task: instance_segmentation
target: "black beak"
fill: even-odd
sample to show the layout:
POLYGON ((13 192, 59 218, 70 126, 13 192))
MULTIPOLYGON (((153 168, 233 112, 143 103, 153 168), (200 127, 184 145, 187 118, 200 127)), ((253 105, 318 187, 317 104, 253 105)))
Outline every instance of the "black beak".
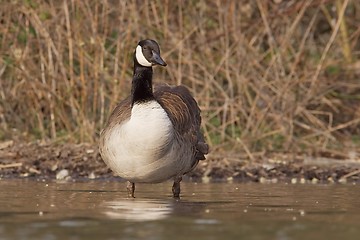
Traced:
POLYGON ((166 66, 167 65, 165 61, 161 58, 159 54, 153 51, 152 52, 152 57, 151 61, 153 64, 157 64, 162 66, 166 66))

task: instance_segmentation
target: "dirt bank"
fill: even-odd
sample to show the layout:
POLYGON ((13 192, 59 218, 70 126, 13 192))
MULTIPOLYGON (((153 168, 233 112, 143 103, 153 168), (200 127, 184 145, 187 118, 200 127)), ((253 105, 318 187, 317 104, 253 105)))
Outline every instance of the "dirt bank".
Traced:
MULTIPOLYGON (((360 170, 360 162, 356 157, 356 153, 353 158, 345 159, 340 159, 320 157, 315 158, 300 154, 276 153, 262 154, 258 156, 254 155, 252 160, 240 155, 232 154, 217 154, 211 153, 206 161, 202 161, 194 171, 187 176, 190 178, 199 181, 233 181, 256 182, 287 182, 298 183, 310 182, 314 183, 329 182, 359 182, 360 170)), ((44 179, 90 179, 113 178, 115 177, 112 172, 102 161, 95 144, 48 144, 39 142, 25 143, 15 143, 12 141, 0 142, 0 178, 19 178, 30 177, 44 179)))

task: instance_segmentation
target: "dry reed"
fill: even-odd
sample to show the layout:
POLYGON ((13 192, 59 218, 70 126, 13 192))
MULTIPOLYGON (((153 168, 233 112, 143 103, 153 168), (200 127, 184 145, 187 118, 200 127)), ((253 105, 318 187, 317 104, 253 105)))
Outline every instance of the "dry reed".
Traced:
POLYGON ((360 106, 360 64, 359 60, 360 12, 360 2, 344 0, 329 1, 321 0, 291 1, 222 1, 218 0, 176 1, 82 1, 68 0, 60 1, 20 0, 3 2, 0 13, 0 138, 12 138, 18 135, 33 139, 80 142, 94 142, 115 104, 129 94, 132 70, 132 55, 134 47, 141 38, 153 38, 159 42, 168 67, 164 69, 156 69, 155 81, 164 81, 171 84, 184 84, 189 87, 201 106, 203 114, 203 131, 214 153, 229 152, 243 152, 252 160, 255 153, 270 151, 327 151, 331 152, 342 151, 348 146, 359 146, 360 106))

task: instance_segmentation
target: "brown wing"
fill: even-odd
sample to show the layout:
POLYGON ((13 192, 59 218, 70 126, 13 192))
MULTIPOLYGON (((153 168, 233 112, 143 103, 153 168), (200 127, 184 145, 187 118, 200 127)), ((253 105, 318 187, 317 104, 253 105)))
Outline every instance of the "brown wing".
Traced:
POLYGON ((177 86, 159 85, 155 87, 154 95, 156 100, 157 100, 167 113, 175 129, 186 141, 190 141, 195 148, 196 154, 196 159, 201 160, 205 159, 204 154, 208 154, 208 145, 205 143, 204 138, 200 130, 201 121, 200 110, 195 100, 187 88, 183 86, 177 86))
POLYGON ((108 120, 107 127, 112 124, 118 124, 127 119, 130 118, 131 112, 131 98, 130 96, 128 97, 122 101, 116 106, 108 120))

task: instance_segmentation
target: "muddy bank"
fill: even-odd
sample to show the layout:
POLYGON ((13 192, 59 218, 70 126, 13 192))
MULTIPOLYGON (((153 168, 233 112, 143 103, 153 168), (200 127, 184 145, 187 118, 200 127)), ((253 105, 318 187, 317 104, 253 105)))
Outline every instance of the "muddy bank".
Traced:
MULTIPOLYGON (((360 160, 355 158, 345 159, 340 159, 320 157, 314 158, 299 154, 298 155, 281 153, 270 153, 256 157, 250 160, 243 156, 226 154, 209 155, 207 160, 200 162, 196 169, 187 176, 191 179, 198 181, 232 181, 255 182, 284 182, 301 183, 310 182, 314 183, 329 182, 359 182, 360 172, 360 160)), ((90 144, 45 144, 40 142, 26 143, 15 143, 12 141, 0 142, 0 178, 22 178, 29 177, 43 179, 99 179, 116 178, 108 167, 103 162, 98 152, 96 145, 90 144)))

